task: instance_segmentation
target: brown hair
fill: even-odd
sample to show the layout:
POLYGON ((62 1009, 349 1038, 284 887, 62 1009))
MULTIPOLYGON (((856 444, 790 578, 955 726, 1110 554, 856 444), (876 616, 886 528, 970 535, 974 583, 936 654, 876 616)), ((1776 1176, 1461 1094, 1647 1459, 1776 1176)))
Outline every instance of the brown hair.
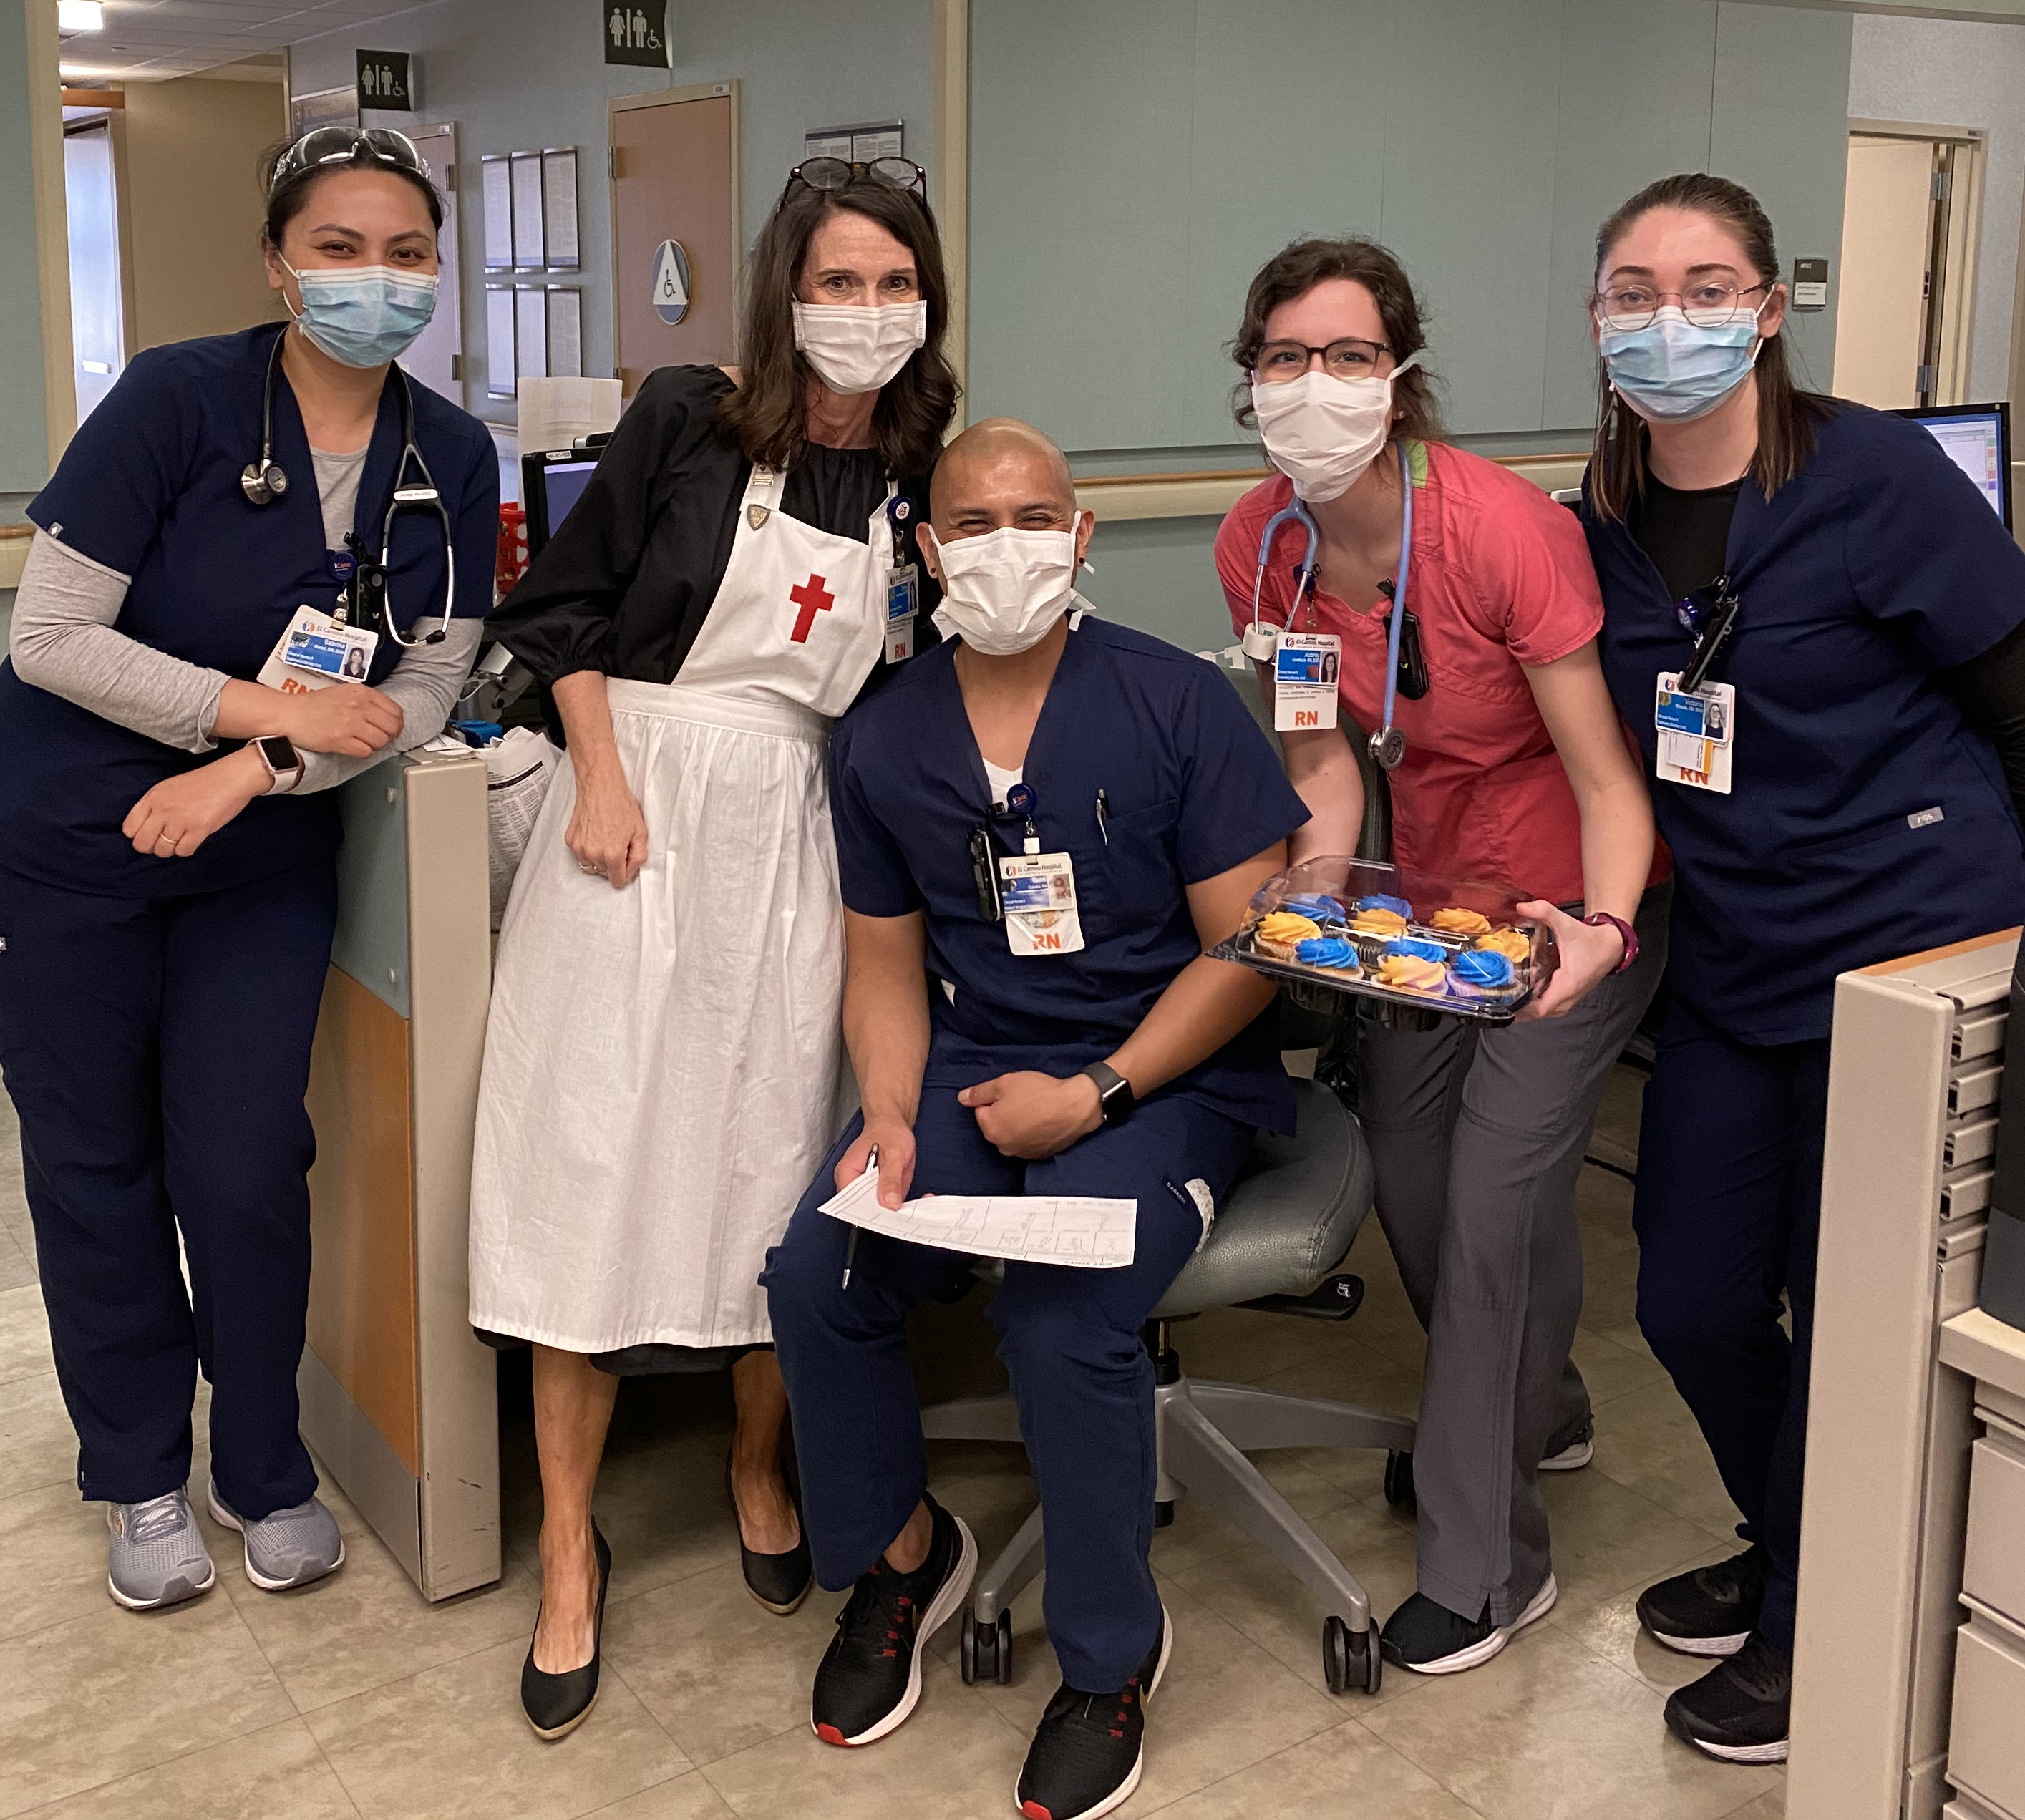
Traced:
POLYGON ((288 224, 305 208, 314 185, 323 177, 356 170, 390 173, 414 185, 423 196, 434 227, 439 231, 444 222, 443 200, 432 180, 421 174, 375 158, 362 146, 347 163, 312 166, 276 184, 272 178, 279 160, 297 142, 292 138, 270 146, 259 155, 259 179, 266 198, 262 231, 266 243, 278 249, 288 224))
MULTIPOLYGON (((1266 339, 1266 323, 1271 313, 1329 279, 1347 278, 1361 284, 1374 299, 1384 328, 1386 345, 1397 362, 1424 348, 1424 310, 1399 261, 1387 248, 1369 239, 1354 237, 1343 240, 1310 239, 1292 242, 1268 261, 1250 283, 1239 332, 1227 351, 1248 375, 1266 339)), ((1416 366, 1399 376, 1394 390, 1395 417, 1392 435, 1424 442, 1442 440, 1446 436, 1435 395, 1435 381, 1422 366, 1416 366)), ((1250 430, 1255 425, 1248 383, 1241 381, 1232 391, 1233 412, 1240 426, 1250 430)))
MULTIPOLYGON (((1599 278, 1609 252, 1637 221, 1653 209, 1670 207, 1699 211, 1732 233, 1738 239, 1760 284, 1770 288, 1781 281, 1771 223, 1757 199, 1740 185, 1711 174, 1691 171, 1655 181, 1627 200, 1601 225, 1597 237, 1595 268, 1599 278)), ((1802 470, 1814 451, 1817 424, 1832 413, 1832 401, 1795 384, 1785 336, 1778 333, 1761 341, 1754 369, 1758 393, 1758 447, 1748 473, 1767 500, 1802 470)), ((1644 489, 1646 430, 1644 420, 1615 394, 1599 354, 1599 410, 1589 472, 1590 502, 1600 519, 1621 520, 1644 489)))
POLYGON ((928 206, 914 193, 867 176, 834 191, 818 190, 792 178, 758 238, 748 274, 741 335, 741 383, 719 405, 716 420, 738 442, 748 460, 785 469, 805 446, 804 411, 814 373, 796 345, 792 306, 810 242, 821 224, 841 209, 857 212, 885 228, 913 253, 920 294, 926 306, 926 341, 879 394, 872 419, 876 446, 889 475, 924 475, 932 469, 959 394, 956 377, 942 350, 948 321, 948 292, 938 230, 928 206))

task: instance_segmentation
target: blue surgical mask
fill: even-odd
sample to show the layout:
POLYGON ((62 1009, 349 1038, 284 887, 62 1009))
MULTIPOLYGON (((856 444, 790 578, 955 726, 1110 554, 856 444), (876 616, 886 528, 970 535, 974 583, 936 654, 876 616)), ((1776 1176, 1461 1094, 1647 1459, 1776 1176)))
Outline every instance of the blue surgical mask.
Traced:
POLYGON ((1761 343, 1755 314, 1714 327, 1690 324, 1677 306, 1663 306, 1650 324, 1638 329, 1601 328, 1597 342, 1612 387, 1641 417, 1659 421, 1688 421, 1708 413, 1729 396, 1753 368, 1761 343))
POLYGON ((432 319, 439 281, 436 274, 401 270, 382 266, 297 270, 281 262, 297 281, 303 304, 295 321, 312 343, 335 361, 354 368, 366 369, 386 365, 406 351, 432 319))

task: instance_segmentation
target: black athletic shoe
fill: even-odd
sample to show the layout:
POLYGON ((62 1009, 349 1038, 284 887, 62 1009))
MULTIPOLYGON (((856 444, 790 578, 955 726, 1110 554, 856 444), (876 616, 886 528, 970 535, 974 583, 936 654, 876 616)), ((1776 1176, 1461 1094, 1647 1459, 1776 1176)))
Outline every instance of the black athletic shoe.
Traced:
POLYGON ((1737 1653, 1698 1680, 1675 1691, 1664 1705, 1664 1722, 1674 1734, 1711 1756, 1728 1762, 1757 1764, 1786 1761, 1792 1682, 1792 1656, 1753 1631, 1737 1653))
POLYGON ((933 1525, 930 1548, 921 1569, 904 1575, 880 1561, 858 1580, 837 1621, 837 1630, 816 1673, 811 1706, 811 1724, 818 1737, 834 1745, 858 1747, 884 1737, 904 1721, 918 1702, 921 1690, 921 1649, 935 1631, 959 1610, 968 1595, 978 1564, 976 1543, 965 1524, 928 1498, 933 1525))
POLYGON ((1144 1708, 1159 1686, 1172 1646, 1172 1624, 1163 1608, 1160 1635, 1126 1686, 1110 1693, 1088 1693, 1063 1683, 1045 1710, 1016 1785, 1015 1801, 1026 1820, 1093 1820, 1123 1804, 1137 1789, 1143 1763, 1144 1708))
POLYGON ((1380 1649, 1384 1659, 1414 1672, 1431 1675, 1456 1673, 1478 1666, 1499 1653, 1520 1631, 1545 1616, 1557 1600, 1557 1585, 1552 1572, 1513 1623, 1500 1627, 1491 1621, 1487 1602, 1477 1620, 1468 1620, 1419 1591, 1410 1596, 1384 1624, 1380 1638, 1380 1649))
POLYGON ((1770 1564, 1763 1548, 1755 1546, 1725 1561, 1678 1575, 1654 1584, 1641 1594, 1635 1607, 1641 1624, 1659 1642, 1678 1652, 1701 1657, 1729 1657, 1740 1650, 1756 1626, 1762 1606, 1770 1564))

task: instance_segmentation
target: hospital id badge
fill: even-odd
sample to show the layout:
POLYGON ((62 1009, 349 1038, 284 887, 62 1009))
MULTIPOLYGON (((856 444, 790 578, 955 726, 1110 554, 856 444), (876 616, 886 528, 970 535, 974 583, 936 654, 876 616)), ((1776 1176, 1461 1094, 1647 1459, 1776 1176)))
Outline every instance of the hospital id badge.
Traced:
POLYGON ((1693 694, 1680 689, 1677 673, 1662 673, 1658 678, 1656 695, 1656 774, 1661 780, 1725 794, 1730 794, 1737 691, 1733 684, 1712 682, 1693 694))
POLYGON ((345 681, 366 682, 379 637, 373 630, 344 623, 306 604, 298 608, 256 677, 259 683, 285 693, 309 692, 345 681))
POLYGON ((1334 633, 1300 633, 1288 630, 1281 635, 1273 660, 1274 726, 1277 732, 1333 729, 1337 725, 1341 639, 1334 633))
POLYGON ((1071 858, 1066 852, 1004 857, 999 860, 1002 904, 1010 952, 1016 956, 1056 956, 1081 951, 1085 946, 1080 928, 1071 858))
POLYGON ((913 655, 915 623, 919 600, 919 569, 914 563, 898 565, 890 571, 888 580, 884 636, 884 661, 888 664, 902 662, 913 655))

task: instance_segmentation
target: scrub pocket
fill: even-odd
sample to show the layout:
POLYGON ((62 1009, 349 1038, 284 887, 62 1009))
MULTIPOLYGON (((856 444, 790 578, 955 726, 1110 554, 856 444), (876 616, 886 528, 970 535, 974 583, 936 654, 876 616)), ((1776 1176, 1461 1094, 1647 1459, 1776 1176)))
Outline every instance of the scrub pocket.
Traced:
POLYGON ((1108 886, 1108 895, 1126 923, 1138 923, 1171 913, 1175 906, 1179 878, 1176 847, 1177 803, 1171 800, 1111 814, 1094 856, 1108 886))

